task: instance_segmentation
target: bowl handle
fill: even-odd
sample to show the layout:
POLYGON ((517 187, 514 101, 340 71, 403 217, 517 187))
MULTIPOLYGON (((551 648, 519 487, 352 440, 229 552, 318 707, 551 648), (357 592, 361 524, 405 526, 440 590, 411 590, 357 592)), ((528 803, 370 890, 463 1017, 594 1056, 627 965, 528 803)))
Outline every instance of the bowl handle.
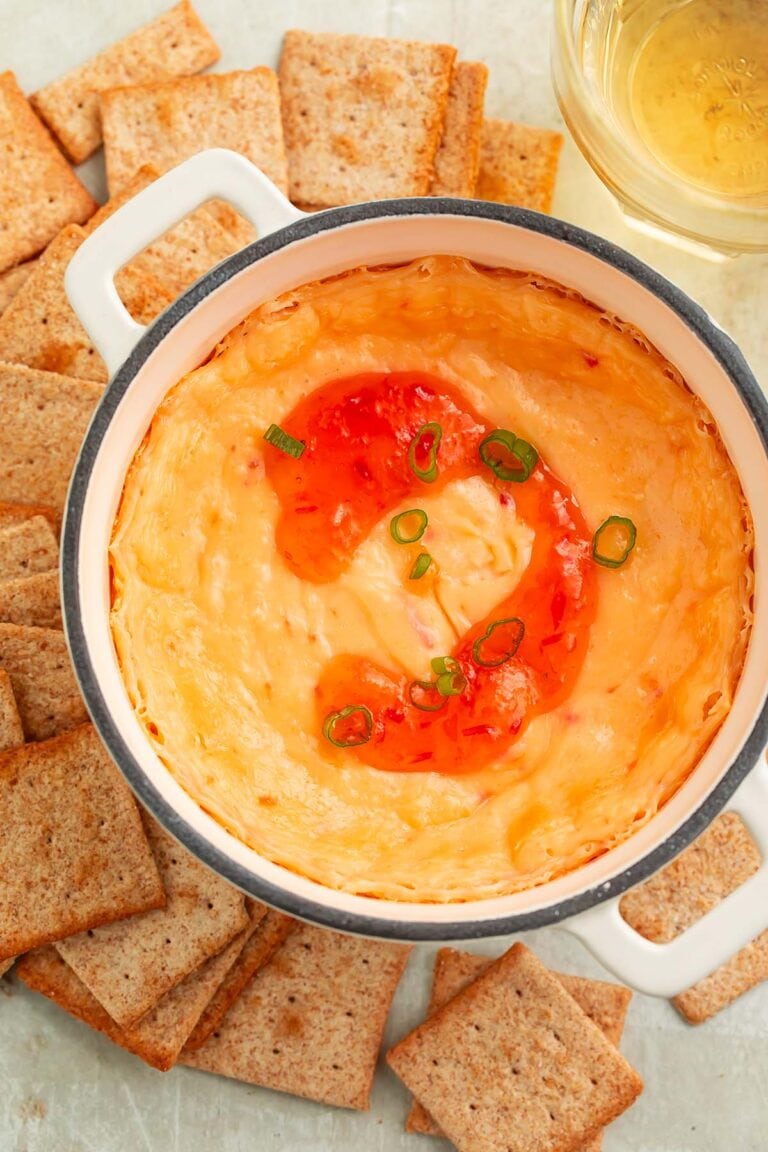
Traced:
POLYGON ((732 957, 768 927, 768 768, 764 754, 726 808, 739 814, 749 829, 762 856, 761 868, 747 881, 686 931, 669 943, 656 944, 639 935, 621 916, 618 898, 614 898, 560 925, 581 939, 598 960, 623 981, 643 993, 664 997, 672 997, 691 987, 732 957))
POLYGON ((228 149, 211 149, 199 153, 170 170, 144 189, 104 221, 80 246, 68 266, 65 276, 65 288, 71 304, 112 375, 122 364, 145 330, 128 313, 121 301, 114 283, 115 274, 129 260, 200 205, 214 198, 226 199, 253 224, 260 237, 304 216, 286 198, 266 176, 242 155, 228 149))

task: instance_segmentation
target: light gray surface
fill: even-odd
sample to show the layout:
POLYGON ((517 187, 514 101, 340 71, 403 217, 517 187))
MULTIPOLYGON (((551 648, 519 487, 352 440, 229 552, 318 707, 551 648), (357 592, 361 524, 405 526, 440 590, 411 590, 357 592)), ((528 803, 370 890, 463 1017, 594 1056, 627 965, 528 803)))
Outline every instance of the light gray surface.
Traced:
MULTIPOLYGON (((13 982, 0 982, 0 1152, 252 1152, 264 1149, 323 1152, 393 1152, 446 1147, 401 1132, 407 1097, 387 1069, 379 1073, 369 1115, 340 1112, 183 1069, 161 1074, 153 1071, 13 982)), ((638 1104, 609 1130, 604 1152, 764 1152, 768 1147, 768 985, 762 986, 705 1026, 689 1028, 667 1003, 636 996, 630 1012, 624 1051, 646 1079, 646 1091, 638 1104)), ((465 59, 483 59, 490 67, 487 113, 549 126, 562 126, 549 80, 548 49, 551 4, 545 0, 409 0, 197 0, 197 6, 224 51, 219 70, 276 63, 282 31, 297 27, 438 39, 456 43, 465 59)), ((566 140, 555 201, 555 213, 621 243, 688 291, 736 338, 765 386, 768 376, 768 257, 751 257, 725 263, 710 263, 633 233, 570 140, 566 140)), ((0 0, 0 67, 14 68, 25 91, 40 86, 170 5, 159 0, 0 0)), ((426 1002, 432 949, 421 947, 413 955, 389 1022, 388 1037, 396 1038, 420 1017, 426 1002)), ((546 962, 564 970, 595 976, 604 974, 573 938, 545 929, 526 938, 546 962)), ((84 167, 88 183, 103 196, 102 162, 97 158, 84 167)), ((500 943, 475 949, 493 954, 501 950, 500 943)))

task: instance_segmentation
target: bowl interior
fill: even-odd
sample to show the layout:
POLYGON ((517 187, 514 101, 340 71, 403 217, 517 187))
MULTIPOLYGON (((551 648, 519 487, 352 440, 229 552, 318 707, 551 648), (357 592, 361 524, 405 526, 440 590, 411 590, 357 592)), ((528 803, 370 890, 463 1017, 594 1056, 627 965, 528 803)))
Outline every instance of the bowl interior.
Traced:
POLYGON ((552 220, 494 206, 432 202, 408 209, 406 201, 326 213, 300 222, 235 256, 204 278, 162 316, 113 380, 89 431, 72 484, 64 539, 66 627, 77 673, 95 722, 131 785, 173 834, 210 865, 253 894, 310 919, 373 934, 442 938, 507 932, 518 917, 531 926, 571 914, 661 866, 672 853, 670 837, 695 813, 691 837, 711 820, 758 754, 744 745, 765 704, 768 628, 762 624, 768 601, 768 569, 759 559, 768 553, 768 456, 755 419, 730 377, 736 376, 764 421, 758 388, 733 346, 696 307, 649 270, 602 241, 552 220), (486 265, 534 271, 573 288, 598 305, 635 324, 679 370, 713 413, 752 507, 756 532, 756 627, 732 711, 691 777, 653 820, 623 844, 576 871, 536 889, 504 897, 453 905, 423 905, 375 900, 331 890, 269 862, 230 835, 182 790, 148 744, 125 691, 110 634, 107 547, 126 471, 165 392, 206 357, 219 339, 261 302, 301 284, 365 264, 391 264, 434 253, 459 254, 486 265))

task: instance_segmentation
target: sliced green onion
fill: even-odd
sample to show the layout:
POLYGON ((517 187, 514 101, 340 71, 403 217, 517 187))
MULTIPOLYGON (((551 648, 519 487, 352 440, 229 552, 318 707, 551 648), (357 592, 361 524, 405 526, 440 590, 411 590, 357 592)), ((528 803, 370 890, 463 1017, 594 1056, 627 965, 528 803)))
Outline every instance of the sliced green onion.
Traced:
POLYGON ((505 429, 495 429, 480 443, 479 452, 481 459, 501 481, 525 482, 538 462, 538 453, 531 444, 505 429), (501 445, 508 455, 514 459, 506 462, 492 451, 494 445, 501 445))
POLYGON ((449 672, 458 672, 461 670, 459 662, 453 657, 448 656, 446 657, 436 657, 431 660, 431 667, 435 674, 440 675, 449 672))
POLYGON ((423 711, 432 712, 442 709, 447 704, 447 696, 439 693, 436 684, 431 681, 414 681, 409 685, 408 692, 410 702, 417 708, 423 711))
POLYGON ((360 746, 368 742, 371 738, 373 730, 373 715, 367 707, 360 705, 348 705, 340 710, 329 714, 325 719, 322 730, 324 737, 336 747, 343 748, 360 746), (348 725, 344 723, 351 717, 359 715, 360 720, 348 725))
POLYGON ((473 660, 481 667, 496 667, 502 665, 515 655, 522 641, 525 631, 525 624, 519 617, 500 619, 491 623, 484 634, 476 639, 472 647, 473 660))
POLYGON ((459 671, 457 672, 446 672, 438 676, 436 683, 437 692, 443 697, 457 696, 462 694, 467 685, 467 678, 459 671))
POLYGON ((390 523, 390 534, 397 544, 410 544, 420 540, 428 524, 428 517, 426 512, 419 508, 415 508, 403 512, 393 517, 390 523), (403 520, 409 518, 415 518, 417 522, 411 533, 407 535, 407 526, 405 532, 400 528, 403 520))
POLYGON ((440 423, 430 422, 421 427, 412 440, 408 450, 408 461, 411 469, 418 479, 428 483, 434 482, 438 478, 437 455, 439 446, 442 436, 442 429, 440 423), (427 467, 423 469, 417 461, 417 453, 423 447, 421 442, 427 440, 431 438, 427 451, 427 467))
POLYGON ((636 543, 637 533, 636 526, 629 518, 618 516, 611 516, 600 525, 594 535, 592 546, 592 556, 597 563, 608 568, 619 568, 627 560, 636 543))
POLYGON ((264 435, 264 439, 269 443, 283 452, 295 459, 299 459, 305 451, 306 444, 296 439, 275 424, 271 424, 264 435))
POLYGON ((432 556, 428 553, 422 552, 417 557, 413 564, 409 574, 409 579, 414 580, 420 579, 427 571, 432 563, 432 556))

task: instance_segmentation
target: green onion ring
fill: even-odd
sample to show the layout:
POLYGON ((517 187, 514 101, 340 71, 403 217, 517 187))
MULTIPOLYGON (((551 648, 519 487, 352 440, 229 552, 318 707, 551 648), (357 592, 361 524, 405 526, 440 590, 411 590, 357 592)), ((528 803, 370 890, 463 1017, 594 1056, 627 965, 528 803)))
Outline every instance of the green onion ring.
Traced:
POLYGON ((479 454, 483 463, 491 469, 498 478, 504 481, 521 483, 528 479, 538 461, 538 453, 531 444, 505 429, 497 429, 486 436, 479 446, 479 454), (519 467, 512 468, 504 465, 500 460, 494 458, 489 450, 492 444, 502 444, 519 463, 519 467))
POLYGON ((295 459, 299 459, 305 451, 306 445, 302 442, 296 439, 275 424, 271 424, 265 433, 263 438, 269 443, 281 451, 295 459))
POLYGON ((461 668, 459 662, 453 657, 448 656, 446 657, 436 657, 431 660, 431 667, 435 674, 440 675, 446 673, 460 672, 461 668))
POLYGON ((325 719, 322 730, 324 736, 330 743, 339 748, 357 747, 366 743, 371 739, 373 728, 373 715, 367 707, 360 705, 348 705, 340 710, 329 714, 325 719), (355 713, 359 713, 363 716, 365 727, 359 738, 354 738, 347 740, 337 740, 334 735, 334 731, 337 724, 355 713))
POLYGON ((605 567, 613 569, 619 568, 625 563, 636 544, 637 530, 632 520, 626 517, 618 516, 609 516, 600 526, 594 534, 592 545, 592 557, 599 564, 605 567), (626 531, 627 539, 626 547, 620 556, 610 557, 600 552, 600 537, 608 529, 615 526, 620 526, 626 531))
POLYGON ((419 508, 413 508, 400 513, 390 520, 390 534, 397 544, 407 544, 414 543, 420 540, 428 524, 428 517, 426 512, 419 508), (417 517, 418 525, 414 533, 410 535, 405 535, 401 532, 400 525, 403 519, 409 517, 417 517))
POLYGON ((417 557, 413 564, 409 574, 409 579, 414 580, 420 579, 428 570, 432 563, 432 556, 428 553, 422 552, 417 557))
POLYGON ((440 423, 431 422, 424 425, 419 429, 409 445, 408 454, 409 467, 417 478, 427 483, 432 483, 438 478, 437 455, 442 435, 442 429, 440 423), (429 435, 434 436, 433 442, 429 450, 428 461, 428 467, 424 470, 416 463, 416 453, 423 438, 429 435))
POLYGON ((463 673, 459 672, 446 672, 437 677, 436 688, 439 694, 446 697, 461 695, 467 686, 467 680, 463 673))
POLYGON ((472 647, 472 656, 475 663, 482 667, 490 668, 502 665, 514 656, 518 650, 525 633, 525 626, 523 621, 516 617, 500 619, 491 623, 484 634, 475 640, 472 647), (516 625, 516 633, 508 649, 498 659, 488 660, 483 658, 481 649, 485 642, 489 640, 495 630, 504 625, 516 625))
POLYGON ((431 681, 418 681, 412 681, 408 688, 408 693, 410 701, 415 707, 422 711, 431 712, 437 711, 443 708, 447 702, 447 696, 439 694, 435 683, 431 681), (427 703, 424 697, 428 693, 437 694, 437 702, 433 704, 427 703))

